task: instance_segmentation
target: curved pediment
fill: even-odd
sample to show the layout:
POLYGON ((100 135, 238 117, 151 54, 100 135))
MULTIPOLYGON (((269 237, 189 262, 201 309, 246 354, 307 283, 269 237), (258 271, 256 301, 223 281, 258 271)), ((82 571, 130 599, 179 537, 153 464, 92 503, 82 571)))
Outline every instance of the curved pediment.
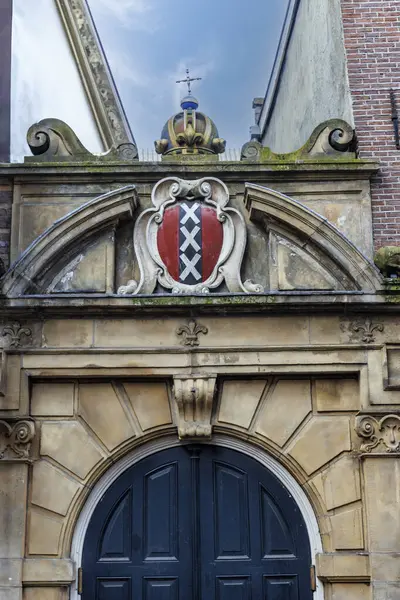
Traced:
POLYGON ((114 255, 115 250, 114 235, 116 227, 120 221, 131 217, 138 204, 137 192, 134 185, 130 185, 100 196, 82 205, 57 221, 37 238, 11 267, 2 281, 2 292, 9 297, 16 297, 28 294, 42 294, 86 291, 105 293, 114 293, 115 264, 114 255))
POLYGON ((360 290, 373 291, 381 286, 381 276, 376 268, 340 231, 325 218, 294 199, 268 188, 248 183, 245 188, 244 202, 251 221, 261 226, 268 236, 270 290, 286 291, 291 290, 340 290, 353 291, 360 290))
POLYGON ((172 177, 161 180, 153 189, 152 207, 133 214, 139 203, 135 187, 131 185, 93 199, 59 219, 31 244, 3 278, 2 291, 7 297, 14 298, 26 295, 94 294, 149 295, 166 294, 259 293, 300 291, 373 291, 381 287, 381 276, 373 264, 328 220, 299 202, 276 191, 255 184, 245 184, 244 207, 230 206, 229 190, 224 183, 214 178, 190 181, 172 177), (189 273, 193 281, 183 279, 189 273))

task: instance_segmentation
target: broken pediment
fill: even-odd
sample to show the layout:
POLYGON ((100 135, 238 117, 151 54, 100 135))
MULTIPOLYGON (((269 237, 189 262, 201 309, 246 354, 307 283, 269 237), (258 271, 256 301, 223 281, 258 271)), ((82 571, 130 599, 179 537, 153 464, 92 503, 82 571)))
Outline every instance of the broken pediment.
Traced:
POLYGON ((23 295, 90 292, 113 293, 115 286, 115 231, 120 223, 130 218, 138 205, 137 193, 134 185, 130 185, 91 200, 59 219, 34 240, 7 272, 2 283, 2 292, 9 297, 17 297, 23 295))
POLYGON ((185 180, 168 176, 153 187, 150 206, 145 198, 141 201, 134 185, 130 185, 95 198, 59 219, 30 244, 2 279, 2 291, 6 296, 80 294, 156 295, 193 294, 253 294, 305 291, 373 291, 381 287, 381 277, 375 266, 325 218, 295 200, 276 191, 253 184, 246 184, 243 205, 237 197, 233 203, 225 183, 212 177, 195 180, 185 180))
POLYGON ((250 219, 261 227, 268 236, 268 247, 269 289, 281 291, 296 290, 334 290, 338 291, 377 290, 381 285, 381 277, 375 266, 333 225, 325 218, 292 198, 273 190, 253 184, 246 184, 244 203, 250 219))

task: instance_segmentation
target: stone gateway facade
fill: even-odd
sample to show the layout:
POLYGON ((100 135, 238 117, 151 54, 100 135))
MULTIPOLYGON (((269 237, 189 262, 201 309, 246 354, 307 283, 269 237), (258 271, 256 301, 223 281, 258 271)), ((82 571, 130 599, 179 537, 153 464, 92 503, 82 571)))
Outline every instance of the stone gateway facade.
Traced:
POLYGON ((11 215, 10 250, 4 241, 0 294, 0 600, 400 600, 400 312, 398 248, 373 250, 372 193, 380 167, 374 158, 359 156, 354 126, 338 118, 323 121, 299 150, 283 154, 269 150, 256 126, 237 161, 219 160, 226 146, 211 118, 198 111, 199 102, 190 94, 182 102, 180 111, 167 122, 156 145, 160 161, 141 162, 83 0, 57 0, 107 151, 101 155, 91 154, 64 121, 48 118, 30 126, 27 139, 32 153, 24 162, 0 164, 0 194, 11 215))
POLYGON ((383 277, 371 261, 370 179, 378 167, 373 161, 357 159, 351 151, 351 137, 339 151, 329 141, 348 130, 345 125, 327 123, 317 129, 300 160, 269 155, 255 143, 259 158, 235 163, 209 161, 200 154, 159 163, 46 160, 2 167, 2 178, 13 191, 12 265, 2 278, 1 446, 1 532, 2 598, 27 600, 130 599, 135 589, 143 597, 224 596, 280 598, 356 599, 383 598, 398 563, 399 527, 398 496, 400 436, 399 399, 399 330, 397 283, 383 277), (178 209, 199 222, 204 239, 210 226, 221 238, 214 257, 193 231, 189 218, 173 221, 178 209), (178 238, 177 259, 197 266, 190 284, 167 254, 178 238), (220 221, 203 216, 214 210, 220 221))

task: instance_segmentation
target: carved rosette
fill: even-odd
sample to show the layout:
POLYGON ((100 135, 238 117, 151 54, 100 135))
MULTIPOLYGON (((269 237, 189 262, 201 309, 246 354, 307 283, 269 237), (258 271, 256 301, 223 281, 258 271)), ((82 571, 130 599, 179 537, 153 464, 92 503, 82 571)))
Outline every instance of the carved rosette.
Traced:
POLYGON ((22 420, 16 421, 0 420, 0 461, 23 461, 30 460, 31 456, 31 446, 35 433, 35 426, 33 422, 29 420, 22 420))
POLYGON ((189 438, 210 438, 212 431, 211 419, 212 413, 214 395, 216 386, 216 376, 192 376, 188 377, 174 377, 173 396, 175 404, 175 408, 178 431, 178 435, 180 439, 189 438))
POLYGON ((400 415, 390 414, 378 419, 370 415, 357 416, 355 429, 359 437, 365 440, 361 445, 361 451, 368 453, 373 451, 381 453, 400 453, 400 415))

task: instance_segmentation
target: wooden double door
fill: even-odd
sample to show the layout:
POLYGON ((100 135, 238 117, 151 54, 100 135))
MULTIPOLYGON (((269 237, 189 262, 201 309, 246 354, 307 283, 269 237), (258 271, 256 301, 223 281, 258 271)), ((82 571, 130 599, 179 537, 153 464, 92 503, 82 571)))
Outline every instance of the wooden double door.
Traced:
POLYGON ((256 460, 233 450, 211 445, 188 445, 164 450, 147 457, 128 469, 110 486, 93 513, 85 539, 82 564, 82 600, 309 600, 312 596, 310 584, 310 548, 305 524, 297 505, 281 482, 256 460))

